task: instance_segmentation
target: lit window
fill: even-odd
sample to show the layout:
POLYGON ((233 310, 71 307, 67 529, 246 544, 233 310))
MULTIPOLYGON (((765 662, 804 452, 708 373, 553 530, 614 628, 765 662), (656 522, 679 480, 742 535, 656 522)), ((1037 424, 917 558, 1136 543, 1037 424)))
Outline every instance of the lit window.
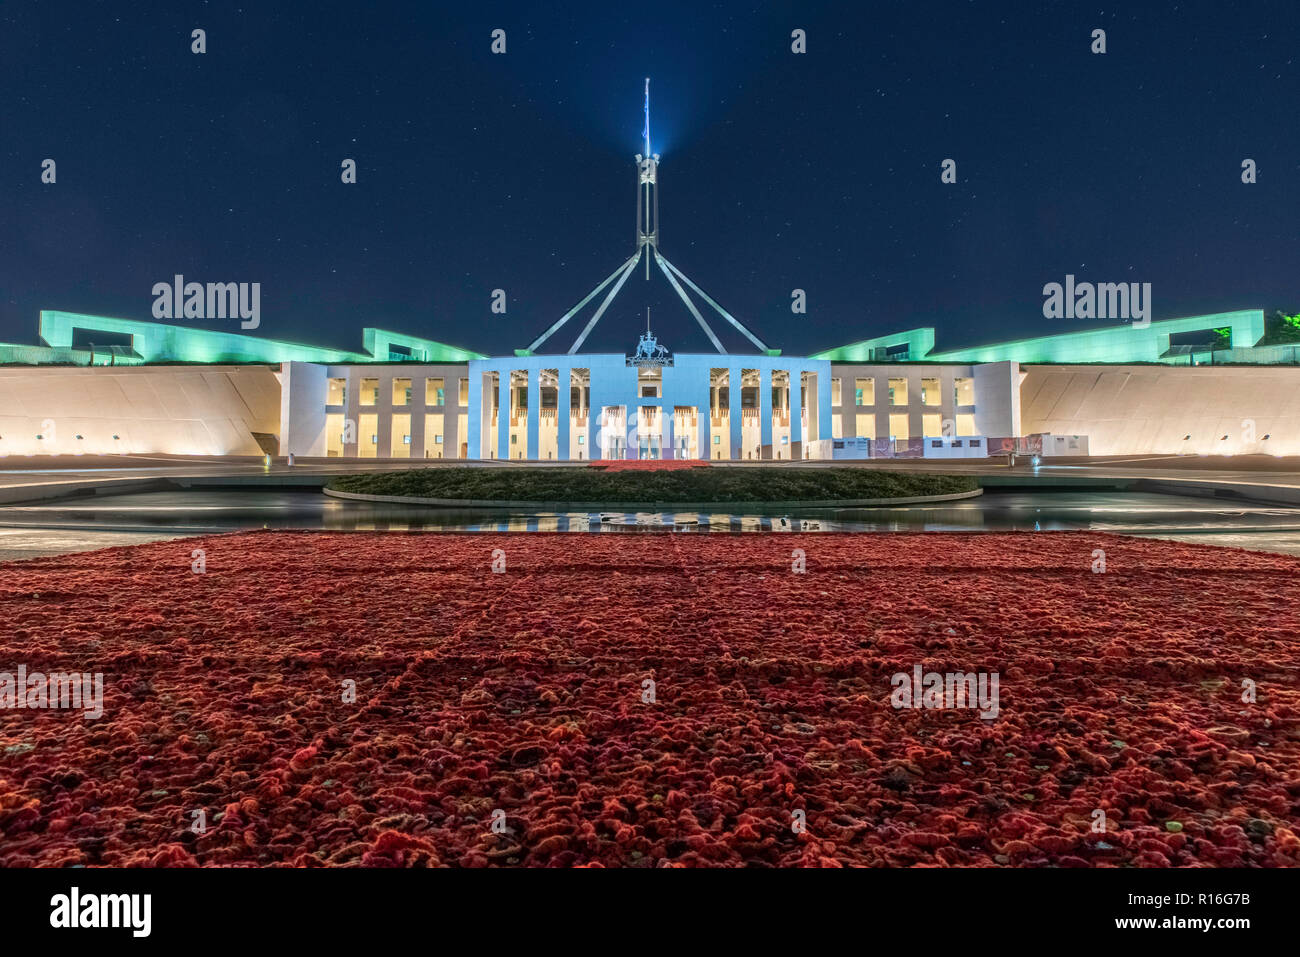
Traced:
POLYGON ((941 401, 941 387, 939 378, 923 378, 921 381, 921 401, 923 405, 940 405, 941 401))
POLYGON ((578 435, 578 445, 585 445, 585 435, 578 435))
POLYGON ((720 444, 720 436, 715 434, 712 438, 713 444, 718 445, 720 444))
POLYGON ((411 441, 411 438, 409 434, 403 435, 403 444, 409 445, 411 441))
POLYGON ((909 416, 905 413, 899 414, 891 414, 889 417, 889 429, 890 433, 889 438, 897 440, 906 440, 910 438, 909 423, 909 416))
POLYGON ((443 436, 440 434, 435 435, 435 444, 441 445, 443 442, 443 436))

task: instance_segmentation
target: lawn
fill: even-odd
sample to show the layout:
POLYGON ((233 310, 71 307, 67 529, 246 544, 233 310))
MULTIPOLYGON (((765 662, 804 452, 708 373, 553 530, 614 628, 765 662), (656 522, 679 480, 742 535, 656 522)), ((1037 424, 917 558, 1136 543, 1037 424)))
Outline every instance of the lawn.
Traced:
POLYGON ((345 476, 334 480, 327 487, 339 491, 369 494, 486 501, 695 503, 841 501, 950 494, 973 491, 979 484, 971 477, 857 468, 693 468, 649 471, 639 470, 607 470, 591 467, 524 468, 435 468, 345 476))

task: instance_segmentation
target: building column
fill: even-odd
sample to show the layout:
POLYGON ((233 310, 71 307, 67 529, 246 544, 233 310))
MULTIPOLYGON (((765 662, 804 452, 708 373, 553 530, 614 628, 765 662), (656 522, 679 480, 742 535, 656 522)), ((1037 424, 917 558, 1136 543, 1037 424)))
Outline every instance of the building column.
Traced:
POLYGON ((479 459, 483 458, 482 437, 486 422, 484 414, 485 398, 490 399, 490 395, 485 397, 482 388, 483 370, 472 360, 468 367, 467 400, 469 404, 467 408, 467 459, 479 459))
POLYGON ((840 398, 841 430, 843 438, 853 438, 857 437, 856 422, 858 408, 856 404, 856 374, 851 367, 843 367, 840 373, 840 398))
POLYGON ((909 373, 907 377, 908 399, 908 418, 909 440, 919 437, 924 438, 924 419, 925 407, 921 400, 921 377, 909 373), (915 388, 912 386, 915 381, 915 388))
MULTIPOLYGON (((805 401, 804 376, 807 370, 801 368, 790 370, 790 387, 791 407, 789 411, 791 423, 790 434, 791 458, 795 457, 794 451, 797 445, 799 451, 798 457, 802 458, 804 454, 803 418, 805 413, 805 401)), ((810 427, 814 424, 810 421, 810 427)))
POLYGON ((527 448, 524 457, 529 460, 538 460, 540 451, 540 390, 541 368, 527 370, 527 395, 526 436, 527 448))
POLYGON ((480 366, 476 368, 471 365, 472 370, 470 383, 469 400, 472 413, 469 417, 468 424, 470 433, 469 456, 479 460, 489 459, 494 451, 490 445, 490 436, 492 420, 492 398, 495 393, 491 386, 490 372, 486 371, 480 366))
POLYGON ((412 402, 405 408, 410 417, 410 433, 411 440, 408 449, 408 456, 413 459, 424 459, 427 413, 423 398, 423 390, 415 388, 415 382, 420 380, 412 379, 412 402))
POLYGON ((566 460, 570 458, 570 420, 571 370, 567 367, 560 367, 557 371, 557 444, 556 459, 566 460))
POLYGON ((758 404, 759 412, 760 432, 758 458, 762 459, 764 447, 770 447, 769 457, 775 460, 776 450, 773 437, 772 420, 773 408, 771 400, 771 390, 774 384, 775 370, 759 368, 758 404))
POLYGON ((686 391, 688 404, 695 406, 697 418, 696 436, 697 446, 697 459, 710 459, 712 455, 711 448, 711 420, 712 410, 710 402, 710 388, 711 366, 706 364, 703 369, 704 380, 702 388, 696 383, 688 384, 686 391))
POLYGON ((733 460, 743 460, 742 423, 743 416, 742 407, 743 384, 740 367, 728 367, 728 388, 730 439, 730 455, 733 460))
POLYGON ((511 370, 503 367, 498 374, 498 458, 508 460, 510 456, 510 415, 511 393, 511 370))
POLYGON ((443 378, 446 385, 444 392, 443 414, 444 418, 442 458, 458 458, 462 438, 459 423, 460 410, 459 399, 459 377, 443 378))

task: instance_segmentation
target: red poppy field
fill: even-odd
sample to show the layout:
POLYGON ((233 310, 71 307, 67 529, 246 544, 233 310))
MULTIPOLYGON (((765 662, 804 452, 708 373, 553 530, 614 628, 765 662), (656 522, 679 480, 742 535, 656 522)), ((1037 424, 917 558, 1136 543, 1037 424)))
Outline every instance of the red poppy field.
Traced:
POLYGON ((1086 533, 835 535, 534 535, 352 534, 252 532, 0 564, 0 671, 104 673, 104 717, 90 722, 74 711, 0 710, 0 865, 593 866, 1295 866, 1300 863, 1300 561, 1288 557, 1086 533), (987 721, 970 709, 895 709, 890 677, 917 667, 936 672, 998 672, 999 714, 987 721), (191 571, 194 549, 205 550, 206 573, 191 571), (806 573, 792 572, 794 550, 805 552, 806 573), (1106 572, 1093 573, 1097 548, 1105 550, 1106 572))

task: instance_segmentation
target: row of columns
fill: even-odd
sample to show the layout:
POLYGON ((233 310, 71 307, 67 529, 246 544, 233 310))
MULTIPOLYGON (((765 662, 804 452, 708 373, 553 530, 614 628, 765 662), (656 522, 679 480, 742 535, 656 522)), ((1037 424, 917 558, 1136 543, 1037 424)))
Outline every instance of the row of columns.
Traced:
MULTIPOLYGON (((493 363, 497 377, 497 458, 511 458, 510 422, 514 372, 527 374, 527 405, 524 435, 528 459, 540 455, 540 380, 543 369, 557 369, 557 458, 567 459, 571 453, 570 394, 573 369, 586 369, 590 377, 587 456, 595 460, 601 457, 600 443, 592 435, 590 415, 602 415, 605 408, 625 408, 624 428, 642 405, 655 405, 670 431, 677 404, 695 408, 697 419, 696 454, 702 459, 713 458, 710 391, 712 368, 727 368, 729 395, 729 447, 732 458, 740 456, 743 446, 742 369, 758 367, 759 381, 757 409, 760 425, 759 447, 773 447, 771 393, 773 373, 780 372, 789 378, 790 454, 804 440, 802 414, 806 400, 829 402, 829 379, 818 389, 826 395, 805 396, 803 373, 809 370, 800 362, 777 368, 770 363, 755 363, 756 356, 740 357, 742 361, 724 366, 698 362, 663 368, 661 396, 653 400, 639 396, 639 381, 634 368, 626 366, 622 356, 587 355, 581 365, 561 364, 514 368, 507 362, 493 363)), ((677 436, 665 436, 662 424, 663 447, 678 449, 677 436)), ((559 357, 545 357, 548 363, 559 357)))
MULTIPOLYGON (((527 375, 526 439, 529 458, 536 458, 540 447, 540 395, 542 368, 518 370, 505 369, 498 372, 498 458, 510 458, 510 415, 514 374, 517 370, 527 375)), ((560 366, 557 371, 557 458, 565 459, 569 458, 571 437, 570 420, 572 373, 575 368, 587 368, 583 366, 560 366)))

